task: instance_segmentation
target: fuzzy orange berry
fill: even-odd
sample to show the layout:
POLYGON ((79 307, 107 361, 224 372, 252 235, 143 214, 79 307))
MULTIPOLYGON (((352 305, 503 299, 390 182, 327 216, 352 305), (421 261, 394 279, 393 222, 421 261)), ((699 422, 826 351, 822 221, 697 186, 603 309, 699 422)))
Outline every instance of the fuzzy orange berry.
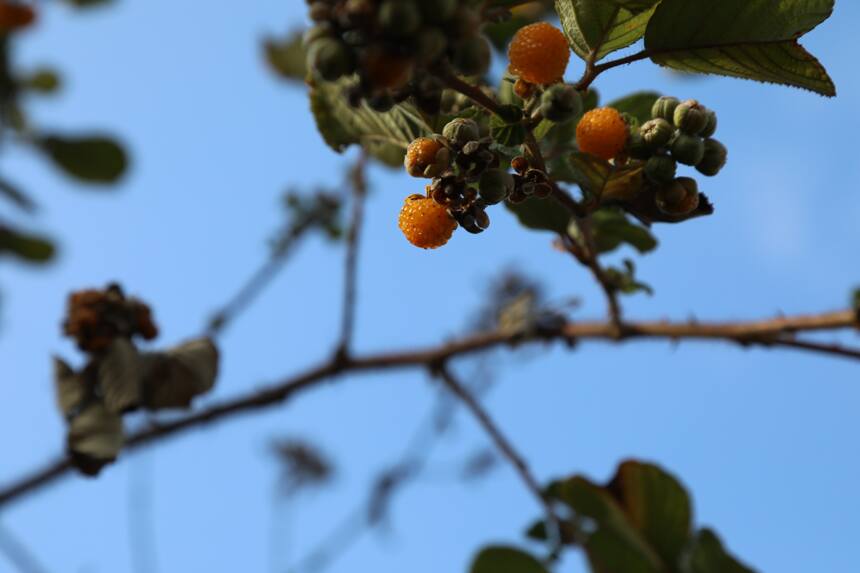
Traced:
POLYGON ((35 21, 36 15, 34 8, 27 4, 16 2, 4 1, 0 3, 0 31, 10 31, 25 28, 29 26, 35 21))
POLYGON ((412 142, 408 147, 404 160, 404 165, 408 173, 414 177, 433 177, 446 168, 448 164, 449 155, 440 142, 432 138, 426 137, 420 137, 412 142))
POLYGON ((576 137, 580 151, 608 160, 615 158, 624 150, 629 136, 629 128, 622 116, 616 109, 607 107, 590 110, 582 118, 577 126, 576 137))
POLYGON ((442 246, 448 242, 457 227, 457 222, 448 214, 447 209, 430 198, 417 194, 407 197, 400 212, 398 223, 401 230, 409 242, 418 247, 426 249, 434 249, 442 246))
POLYGON ((521 28, 513 38, 508 51, 511 72, 527 82, 534 84, 549 84, 559 81, 564 74, 570 57, 570 50, 567 40, 562 31, 545 22, 539 22, 521 28))

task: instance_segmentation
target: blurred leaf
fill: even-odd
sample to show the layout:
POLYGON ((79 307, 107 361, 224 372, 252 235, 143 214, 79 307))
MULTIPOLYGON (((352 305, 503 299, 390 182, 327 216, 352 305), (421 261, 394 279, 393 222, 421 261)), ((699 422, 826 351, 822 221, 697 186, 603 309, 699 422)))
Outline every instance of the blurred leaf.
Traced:
POLYGON ((33 235, 24 234, 13 230, 7 227, 0 226, 0 255, 8 253, 28 262, 35 263, 44 263, 49 261, 55 256, 55 248, 52 242, 46 238, 33 235))
POLYGON ((592 221, 595 241, 598 252, 602 254, 613 251, 625 243, 630 245, 636 249, 642 254, 648 253, 656 248, 658 243, 649 230, 630 222, 621 210, 611 208, 604 208, 595 212, 592 217, 592 221))
POLYGON ((53 160, 55 164, 72 177, 88 183, 114 183, 125 173, 128 163, 127 155, 123 148, 114 140, 103 136, 94 135, 90 136, 73 136, 45 135, 37 140, 37 146, 53 160))
POLYGON ((541 199, 534 197, 530 197, 523 202, 516 204, 505 202, 506 207, 515 214, 522 225, 528 228, 536 230, 550 231, 561 234, 566 232, 570 217, 565 208, 552 198, 541 199))
POLYGON ((630 260, 626 258, 623 262, 623 268, 610 267, 605 271, 614 289, 623 294, 635 294, 641 292, 649 295, 653 295, 653 289, 646 283, 638 281, 635 277, 635 264, 630 260))
POLYGON ((56 402, 60 410, 64 417, 68 416, 77 408, 82 404, 87 394, 88 389, 86 383, 78 373, 74 372, 70 366, 60 358, 54 357, 53 364, 56 402))
POLYGON ((401 168, 407 145, 420 136, 432 135, 432 131, 420 114, 411 104, 396 104, 390 111, 382 113, 374 111, 364 101, 357 107, 351 107, 344 96, 343 91, 346 83, 341 81, 335 83, 317 82, 310 91, 311 106, 318 128, 326 143, 338 153, 342 153, 349 145, 360 144, 367 152, 387 165, 401 168))
POLYGON ((635 8, 626 7, 620 2, 613 2, 605 0, 555 0, 555 6, 569 43, 574 52, 586 61, 593 55, 596 62, 611 52, 627 47, 641 38, 644 34, 655 5, 659 0, 633 3, 635 8), (645 11, 640 8, 642 4, 649 5, 645 11))
POLYGON ((45 94, 49 94, 56 93, 61 86, 61 81, 57 71, 50 69, 40 69, 29 76, 22 79, 21 86, 25 89, 45 94))
POLYGON ((531 555, 521 550, 506 546, 489 546, 479 552, 471 564, 470 573, 547 573, 545 567, 531 555))
POLYGON ((619 466, 615 476, 608 487, 621 505, 633 527, 639 531, 660 556, 665 563, 678 563, 691 535, 692 508, 688 494, 678 480, 657 466, 633 461, 626 461, 619 466))
POLYGON ((31 213, 36 210, 36 204, 30 197, 10 182, 4 179, 0 179, 0 195, 2 195, 8 199, 18 207, 23 210, 31 213))
POLYGON ((641 91, 627 96, 609 103, 608 106, 614 108, 623 113, 630 115, 638 120, 639 125, 643 124, 651 119, 651 111, 654 104, 660 96, 660 93, 649 91, 641 91))
POLYGON ((307 73, 306 62, 306 55, 303 46, 302 32, 296 31, 282 39, 269 38, 265 39, 263 44, 267 62, 270 66, 282 79, 300 82, 304 82, 307 73))
POLYGON ((163 353, 146 354, 142 356, 144 363, 142 367, 142 405, 150 410, 157 410, 189 407, 193 398, 211 390, 215 382, 218 370, 219 354, 214 342, 206 337, 186 342, 163 353))
POLYGON ((513 147, 522 144, 525 140, 526 134, 526 130, 521 122, 508 123, 498 116, 494 115, 490 119, 490 133, 494 141, 503 146, 508 147, 513 147))
POLYGON ((129 340, 123 337, 118 337, 113 340, 98 365, 98 385, 106 407, 112 413, 122 413, 138 405, 141 393, 141 364, 140 357, 136 348, 129 340))
POLYGON ((798 43, 798 39, 829 17, 833 11, 834 0, 720 0, 662 0, 649 24, 645 38, 645 47, 654 63, 681 71, 721 75, 782 84, 810 90, 826 96, 835 96, 835 86, 822 65, 798 43))
POLYGON ((119 414, 112 413, 100 402, 92 402, 87 406, 70 421, 67 438, 67 444, 73 462, 77 468, 87 475, 96 475, 106 465, 114 461, 118 455, 124 442, 122 419, 119 414))
POLYGON ((702 528, 697 535, 690 560, 689 573, 754 573, 754 570, 747 567, 738 561, 725 550, 718 536, 710 529, 702 528))
POLYGON ((280 483, 282 495, 289 497, 310 486, 318 486, 330 481, 334 471, 333 465, 316 446, 301 440, 293 439, 282 439, 272 443, 272 450, 282 467, 280 483))

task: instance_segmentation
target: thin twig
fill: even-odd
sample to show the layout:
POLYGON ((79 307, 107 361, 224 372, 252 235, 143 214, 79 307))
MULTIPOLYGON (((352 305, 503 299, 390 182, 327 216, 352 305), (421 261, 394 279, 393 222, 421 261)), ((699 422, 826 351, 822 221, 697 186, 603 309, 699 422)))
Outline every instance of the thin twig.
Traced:
POLYGON ((20 540, 0 523, 0 554, 5 555, 8 561, 22 573, 44 573, 46 570, 39 562, 34 555, 20 540))
POLYGON ((556 546, 560 545, 560 520, 551 503, 544 495, 541 486, 530 470, 523 456, 519 454, 515 448, 475 397, 457 379, 443 363, 442 365, 432 368, 432 373, 442 380, 446 386, 463 404, 470 412, 489 437, 498 451, 512 466, 526 487, 535 498, 544 510, 550 536, 556 546))
MULTIPOLYGON (((343 374, 422 367, 444 363, 451 358, 469 355, 500 347, 550 341, 601 340, 619 343, 635 339, 692 340, 719 340, 747 346, 782 346, 816 353, 859 359, 860 351, 788 340, 786 336, 802 332, 828 331, 860 327, 854 309, 813 315, 803 315, 748 322, 624 322, 624 337, 618 338, 616 326, 611 322, 570 322, 550 332, 542 331, 528 338, 515 334, 496 332, 475 335, 436 346, 414 350, 369 355, 341 360, 334 359, 283 380, 275 385, 256 392, 242 395, 179 419, 146 428, 130 435, 124 449, 134 450, 213 422, 279 404, 304 390, 314 387, 321 382, 343 374)), ((69 459, 62 457, 18 479, 0 490, 0 508, 38 490, 68 473, 73 467, 69 459)))
POLYGON ((368 190, 366 176, 367 156, 363 151, 356 163, 350 171, 348 177, 352 193, 352 212, 350 224, 347 236, 347 247, 345 263, 345 273, 342 316, 340 339, 337 348, 337 356, 346 357, 349 353, 354 329, 356 310, 356 301, 357 265, 366 196, 368 190))

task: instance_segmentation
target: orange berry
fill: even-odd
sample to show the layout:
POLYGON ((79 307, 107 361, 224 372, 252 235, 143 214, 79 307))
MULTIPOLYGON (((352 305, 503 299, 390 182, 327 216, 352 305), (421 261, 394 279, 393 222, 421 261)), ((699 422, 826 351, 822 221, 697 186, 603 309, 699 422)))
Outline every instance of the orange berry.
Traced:
POLYGON ((409 242, 418 247, 426 249, 434 249, 442 246, 448 242, 457 227, 457 223, 448 213, 446 207, 440 205, 430 198, 417 194, 407 197, 400 212, 398 223, 401 230, 409 242))
MULTIPOLYGON (((427 169, 432 166, 436 165, 440 150, 443 148, 442 144, 434 139, 426 137, 420 137, 412 142, 408 147, 404 160, 404 164, 407 171, 412 177, 427 177, 427 169)), ((444 157, 440 157, 444 161, 444 157)))
POLYGON ((567 40, 562 31, 545 22, 539 22, 521 28, 513 38, 508 51, 511 72, 527 82, 535 84, 550 84, 559 81, 564 74, 570 57, 570 50, 567 40))
POLYGON ((576 137, 580 151, 608 160, 615 158, 624 150, 629 136, 629 129, 621 114, 613 108, 606 108, 591 109, 582 118, 577 126, 576 137))
POLYGON ((28 27, 35 21, 36 15, 34 8, 27 4, 16 2, 2 2, 0 5, 0 30, 5 31, 12 31, 28 27))

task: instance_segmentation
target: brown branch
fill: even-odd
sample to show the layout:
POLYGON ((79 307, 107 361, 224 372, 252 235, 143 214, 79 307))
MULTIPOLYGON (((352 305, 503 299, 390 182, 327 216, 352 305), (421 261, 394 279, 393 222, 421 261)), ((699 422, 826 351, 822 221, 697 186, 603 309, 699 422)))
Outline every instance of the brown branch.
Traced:
MULTIPOLYGON (((375 354, 342 360, 334 359, 283 380, 263 390, 234 398, 179 419, 148 427, 130 435, 126 442, 125 450, 134 450, 207 424, 281 403, 320 382, 344 374, 421 367, 444 363, 450 359, 486 351, 499 347, 550 341, 593 340, 620 342, 634 339, 693 340, 720 340, 748 346, 783 347, 836 356, 860 359, 860 351, 786 338, 801 332, 828 331, 860 327, 855 310, 844 310, 816 315, 803 315, 747 322, 625 322, 623 336, 618 338, 616 326, 610 322, 570 322, 550 332, 539 332, 529 337, 498 332, 479 334, 432 347, 408 351, 375 354)), ((0 489, 0 508, 57 480, 72 469, 72 463, 64 456, 0 489)))
POLYGON ((641 51, 628 56, 596 65, 595 60, 596 53, 594 51, 586 62, 586 67, 582 77, 575 85, 576 89, 584 93, 601 73, 613 68, 633 63, 647 58, 651 56, 650 52, 646 50, 641 51))
POLYGON ((366 196, 368 189, 366 177, 367 156, 363 151, 356 163, 350 171, 348 179, 352 190, 352 212, 350 225, 347 234, 347 247, 345 263, 345 275, 343 297, 343 307, 340 337, 336 353, 342 358, 349 354, 354 329, 356 310, 356 291, 358 254, 360 246, 360 238, 364 217, 364 208, 366 196))
POLYGON ((548 529, 555 545, 560 545, 560 520, 548 498, 544 495, 541 486, 530 470, 524 458, 518 452, 479 402, 454 376, 444 364, 437 367, 431 367, 433 373, 441 379, 449 390, 457 397, 470 412, 489 437, 498 451, 513 467, 526 487, 535 498, 544 510, 548 529))

